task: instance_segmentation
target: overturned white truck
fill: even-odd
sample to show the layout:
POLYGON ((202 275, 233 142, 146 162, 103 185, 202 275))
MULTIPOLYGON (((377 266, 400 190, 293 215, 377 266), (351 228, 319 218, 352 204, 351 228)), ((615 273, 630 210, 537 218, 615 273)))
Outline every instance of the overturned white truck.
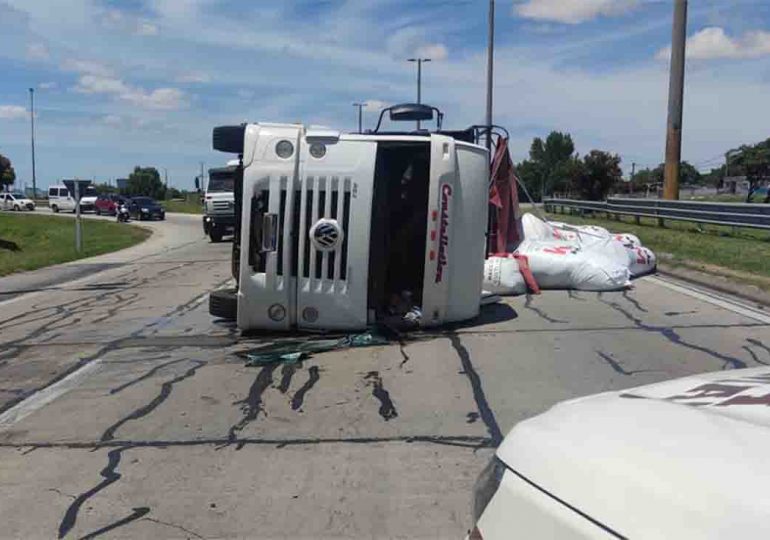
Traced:
POLYGON ((488 204, 489 152, 478 143, 482 129, 476 126, 463 131, 442 131, 442 113, 435 108, 418 104, 403 104, 383 110, 375 131, 352 134, 294 124, 258 123, 214 128, 213 145, 216 150, 238 154, 239 162, 235 175, 236 236, 233 251, 233 272, 238 288, 211 292, 210 313, 218 317, 236 319, 239 329, 291 330, 360 329, 391 317, 409 314, 422 327, 474 318, 479 312, 484 262, 488 204), (436 121, 436 131, 386 132, 379 130, 386 112, 391 121, 436 121))

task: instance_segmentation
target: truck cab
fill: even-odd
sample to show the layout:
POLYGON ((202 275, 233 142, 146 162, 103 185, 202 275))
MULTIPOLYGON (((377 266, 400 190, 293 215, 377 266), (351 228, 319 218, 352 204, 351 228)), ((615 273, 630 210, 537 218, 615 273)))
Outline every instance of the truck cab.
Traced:
POLYGON ((204 233, 210 237, 212 242, 220 242, 224 236, 233 233, 235 224, 234 187, 235 174, 238 167, 238 160, 231 160, 226 167, 209 169, 208 180, 205 187, 203 225, 204 233))
POLYGON ((426 105, 406 104, 385 109, 374 132, 348 134, 299 124, 255 123, 214 128, 214 149, 237 153, 239 162, 235 172, 235 206, 240 222, 236 227, 233 267, 238 286, 224 310, 223 293, 211 294, 210 311, 217 316, 234 316, 241 330, 352 330, 410 315, 413 323, 423 327, 474 318, 479 311, 484 262, 489 170, 488 149, 473 142, 472 131, 442 132, 440 111, 426 105), (382 132, 379 128, 387 111, 392 121, 437 119, 437 131, 382 132))

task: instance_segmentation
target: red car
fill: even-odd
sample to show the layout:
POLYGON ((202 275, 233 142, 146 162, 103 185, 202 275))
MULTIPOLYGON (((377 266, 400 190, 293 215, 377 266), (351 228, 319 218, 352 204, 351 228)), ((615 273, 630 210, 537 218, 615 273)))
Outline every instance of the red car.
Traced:
POLYGON ((117 205, 126 200, 124 197, 116 195, 99 195, 95 202, 95 211, 97 215, 107 214, 108 215, 115 215, 117 212, 117 205))

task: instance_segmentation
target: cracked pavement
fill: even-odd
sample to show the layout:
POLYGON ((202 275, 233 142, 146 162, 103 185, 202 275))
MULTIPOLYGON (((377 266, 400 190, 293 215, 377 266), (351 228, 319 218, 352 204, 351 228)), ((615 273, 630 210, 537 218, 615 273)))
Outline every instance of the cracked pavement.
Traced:
POLYGON ((629 293, 547 292, 486 307, 480 320, 449 329, 406 336, 390 345, 319 353, 297 364, 247 367, 237 354, 288 336, 240 338, 234 328, 209 317, 205 294, 229 280, 229 244, 211 244, 202 235, 198 219, 171 216, 160 236, 143 247, 82 262, 75 281, 54 282, 3 298, 4 280, 0 284, 0 538, 461 538, 469 527, 473 483, 501 438, 518 421, 541 412, 561 400, 609 390, 617 390, 690 374, 770 363, 768 323, 668 288, 655 279, 641 279, 629 293))

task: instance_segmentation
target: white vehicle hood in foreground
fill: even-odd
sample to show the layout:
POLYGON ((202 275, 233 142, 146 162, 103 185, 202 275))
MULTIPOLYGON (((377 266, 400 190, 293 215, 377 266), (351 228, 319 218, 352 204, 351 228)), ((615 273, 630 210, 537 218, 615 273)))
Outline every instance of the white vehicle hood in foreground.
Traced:
POLYGON ((770 538, 770 368, 763 367, 694 376, 619 392, 606 393, 561 403, 539 416, 516 425, 496 453, 503 462, 541 488, 623 536, 633 538, 770 538))

